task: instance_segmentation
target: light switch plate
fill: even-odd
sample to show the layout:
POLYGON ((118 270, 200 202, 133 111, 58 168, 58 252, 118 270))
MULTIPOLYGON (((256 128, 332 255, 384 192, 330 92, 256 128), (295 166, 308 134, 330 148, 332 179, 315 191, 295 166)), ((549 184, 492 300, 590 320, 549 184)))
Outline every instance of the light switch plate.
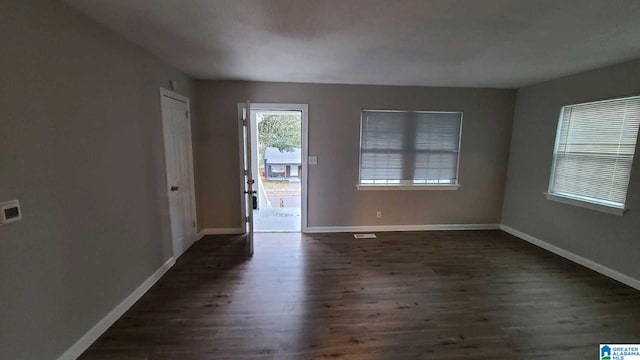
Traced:
POLYGON ((311 165, 317 165, 317 156, 313 155, 309 155, 311 156, 308 156, 308 164, 311 165))
POLYGON ((21 220, 22 214, 18 200, 9 201, 0 203, 0 225, 8 224, 14 222, 21 220))

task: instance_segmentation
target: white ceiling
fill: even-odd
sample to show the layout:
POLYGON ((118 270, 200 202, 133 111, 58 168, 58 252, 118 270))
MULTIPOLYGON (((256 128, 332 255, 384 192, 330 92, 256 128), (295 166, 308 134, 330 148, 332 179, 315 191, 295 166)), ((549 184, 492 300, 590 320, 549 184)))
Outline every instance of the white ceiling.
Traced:
POLYGON ((182 0, 63 0, 196 78, 299 82, 488 87, 518 87, 602 66, 640 57, 640 1, 636 0, 182 0))

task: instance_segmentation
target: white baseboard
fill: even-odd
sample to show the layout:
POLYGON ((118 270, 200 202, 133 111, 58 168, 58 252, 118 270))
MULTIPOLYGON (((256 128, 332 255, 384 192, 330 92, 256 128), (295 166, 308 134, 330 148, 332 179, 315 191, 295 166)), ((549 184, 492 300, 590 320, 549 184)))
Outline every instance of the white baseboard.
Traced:
POLYGON ((348 232, 379 232, 402 231, 422 231, 445 230, 493 230, 501 228, 499 224, 435 224, 431 225, 399 225, 377 226, 346 226, 324 227, 308 227, 306 233, 325 233, 348 232))
POLYGON ((174 257, 171 257, 136 289, 109 313, 96 324, 86 333, 60 356, 57 360, 72 360, 76 359, 90 346, 137 301, 172 267, 175 263, 174 257))
POLYGON ((562 257, 583 266, 636 289, 640 291, 640 280, 636 279, 588 259, 570 252, 527 234, 505 225, 500 225, 500 229, 510 234, 562 257))
POLYGON ((215 235, 236 234, 241 234, 243 233, 242 228, 206 228, 201 230, 198 234, 198 239, 200 239, 206 235, 215 235))

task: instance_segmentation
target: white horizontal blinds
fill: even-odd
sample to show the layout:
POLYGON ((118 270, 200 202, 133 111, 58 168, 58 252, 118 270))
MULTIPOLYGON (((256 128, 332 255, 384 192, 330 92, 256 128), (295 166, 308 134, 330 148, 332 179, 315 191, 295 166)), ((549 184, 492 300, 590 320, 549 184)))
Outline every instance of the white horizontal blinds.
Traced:
POLYGON ((566 106, 562 110, 556 148, 554 173, 551 185, 551 193, 581 198, 588 201, 619 207, 624 207, 640 123, 640 97, 633 97, 608 101, 566 106))
POLYGON ((371 182, 383 183, 389 180, 398 182, 403 179, 403 165, 405 161, 405 134, 404 129, 408 120, 408 113, 398 112, 386 112, 362 111, 362 120, 360 175, 360 180, 367 180, 371 182))
POLYGON ((422 184, 434 183, 451 184, 456 183, 460 129, 462 113, 415 112, 411 111, 382 111, 368 110, 362 112, 362 130, 360 162, 360 183, 405 184, 417 183, 422 184))
POLYGON ((416 113, 416 142, 415 146, 416 150, 414 180, 424 180, 428 182, 454 184, 457 182, 457 172, 459 140, 461 121, 461 113, 416 113))

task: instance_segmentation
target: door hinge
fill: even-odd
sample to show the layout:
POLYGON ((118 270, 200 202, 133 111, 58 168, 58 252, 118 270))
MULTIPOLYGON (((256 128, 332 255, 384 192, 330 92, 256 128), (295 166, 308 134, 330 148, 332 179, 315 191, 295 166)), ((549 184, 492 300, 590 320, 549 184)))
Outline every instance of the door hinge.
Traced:
POLYGON ((190 117, 190 113, 188 110, 186 113, 186 118, 189 119, 190 117))
POLYGON ((248 171, 246 169, 244 170, 243 171, 244 175, 248 175, 248 171))
POLYGON ((251 218, 249 217, 245 217, 245 222, 250 222, 251 218))
POLYGON ((196 226, 196 222, 194 221, 192 221, 192 225, 194 229, 196 226))

